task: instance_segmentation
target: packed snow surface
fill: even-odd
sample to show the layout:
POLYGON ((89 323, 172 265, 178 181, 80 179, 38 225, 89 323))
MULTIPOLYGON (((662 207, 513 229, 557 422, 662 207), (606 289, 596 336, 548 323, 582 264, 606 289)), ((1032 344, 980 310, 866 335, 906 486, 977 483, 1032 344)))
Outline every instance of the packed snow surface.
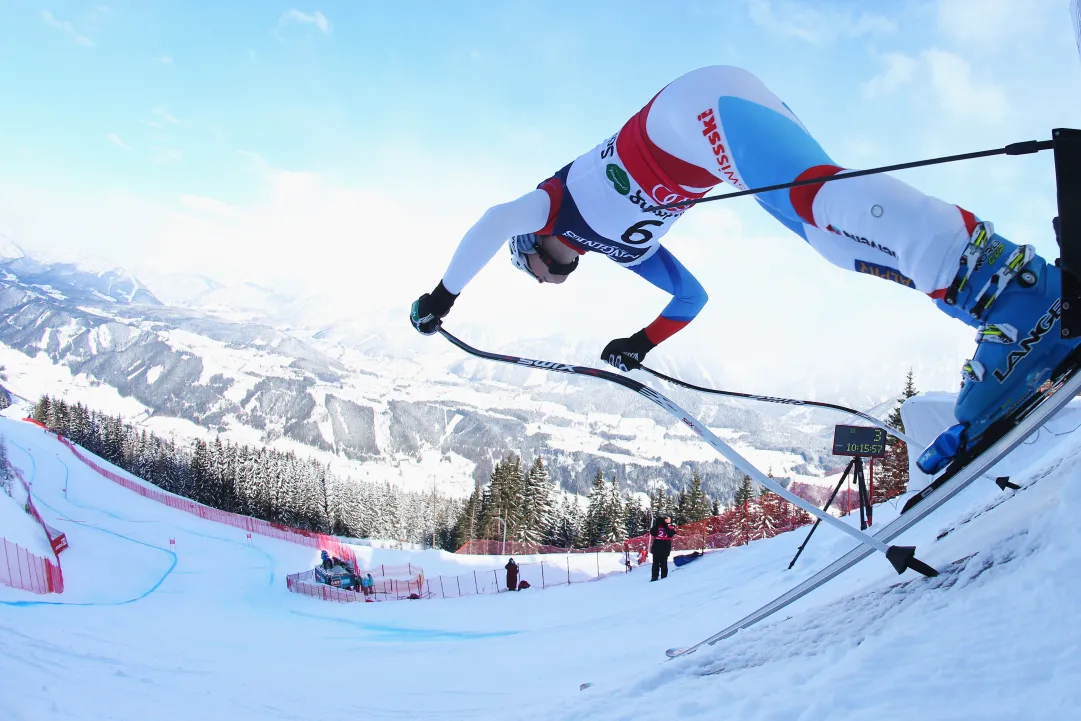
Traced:
MULTIPOLYGON (((792 571, 786 568, 806 530, 708 555, 653 584, 645 567, 590 583, 471 598, 339 605, 287 593, 285 575, 312 567, 319 551, 259 537, 254 538, 143 499, 95 475, 42 429, 18 421, 0 420, 12 462, 27 476, 44 519, 67 533, 71 547, 61 555, 67 589, 63 595, 39 596, 0 586, 0 718, 21 721, 48 719, 472 719, 793 719, 1076 719, 1081 705, 1081 637, 1078 564, 1081 559, 1080 406, 1072 404, 989 474, 1010 476, 1023 490, 1003 493, 989 480, 980 480, 896 541, 917 546, 919 556, 943 572, 935 579, 896 574, 878 553, 768 621, 681 659, 666 660, 664 649, 691 644, 719 630, 794 585, 851 547, 853 539, 826 526, 819 529, 792 571)), ((405 552, 362 547, 357 550, 367 564, 415 562, 430 575, 500 567, 506 558, 464 558, 438 552, 405 552)), ((897 515, 896 505, 876 507, 876 525, 897 515)))

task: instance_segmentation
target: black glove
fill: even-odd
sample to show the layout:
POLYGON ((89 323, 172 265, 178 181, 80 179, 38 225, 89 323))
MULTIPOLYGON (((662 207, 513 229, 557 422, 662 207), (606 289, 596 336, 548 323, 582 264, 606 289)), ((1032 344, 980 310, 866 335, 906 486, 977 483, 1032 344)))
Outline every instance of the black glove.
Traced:
POLYGON ((639 368, 644 360, 647 353, 654 348, 655 344, 648 339, 644 330, 640 330, 628 338, 622 338, 613 340, 606 345, 602 352, 601 359, 605 362, 625 372, 639 368))
POLYGON ((440 282, 432 292, 424 294, 412 304, 410 316, 411 323, 417 331, 425 335, 431 335, 436 333, 441 325, 441 321, 449 312, 458 296, 449 292, 440 282))

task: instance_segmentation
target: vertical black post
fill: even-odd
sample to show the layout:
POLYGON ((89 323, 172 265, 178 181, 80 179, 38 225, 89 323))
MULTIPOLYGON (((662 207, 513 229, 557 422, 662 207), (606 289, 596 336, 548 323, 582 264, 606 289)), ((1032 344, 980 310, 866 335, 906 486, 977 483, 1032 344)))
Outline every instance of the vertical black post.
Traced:
POLYGON ((1055 163, 1058 215, 1055 221, 1055 230, 1060 249, 1060 267, 1062 271, 1062 314, 1060 324, 1060 337, 1072 339, 1081 336, 1081 130, 1060 128, 1052 131, 1053 150, 1055 163))
MULTIPOLYGON (((822 510, 827 511, 834 499, 841 488, 844 484, 849 473, 852 469, 857 458, 850 462, 843 473, 834 490, 822 510)), ((790 570, 799 557, 821 522, 821 518, 816 520, 804 541, 799 547, 788 568, 790 570)))
POLYGON ((863 465, 861 456, 854 459, 855 467, 855 474, 857 481, 859 500, 861 530, 865 531, 870 523, 870 505, 864 473, 863 465))

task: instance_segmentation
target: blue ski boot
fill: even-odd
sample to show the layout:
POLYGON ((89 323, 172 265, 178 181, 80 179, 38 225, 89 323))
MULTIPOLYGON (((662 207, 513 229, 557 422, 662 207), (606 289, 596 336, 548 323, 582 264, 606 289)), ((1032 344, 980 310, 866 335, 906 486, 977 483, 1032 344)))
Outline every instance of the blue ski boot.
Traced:
POLYGON ((921 455, 916 464, 926 473, 934 474, 944 469, 958 452, 972 447, 992 423, 1007 415, 1035 393, 1080 341, 1061 339, 1058 326, 1061 313, 1061 271, 1037 255, 1032 246, 1018 246, 996 234, 991 223, 981 222, 976 227, 962 255, 953 281, 937 303, 944 312, 978 328, 974 358, 965 363, 962 370, 962 386, 953 412, 958 424, 944 431, 921 455))

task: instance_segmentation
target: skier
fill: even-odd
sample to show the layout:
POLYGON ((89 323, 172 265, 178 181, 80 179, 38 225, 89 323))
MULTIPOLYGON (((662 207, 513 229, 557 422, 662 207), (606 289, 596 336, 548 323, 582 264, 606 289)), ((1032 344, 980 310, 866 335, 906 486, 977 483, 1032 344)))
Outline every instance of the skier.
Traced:
MULTIPOLYGON (((484 267, 507 238, 512 263, 538 282, 561 284, 577 268, 581 254, 598 251, 673 296, 655 321, 627 337, 611 340, 602 351, 601 359, 625 372, 638 368, 648 352, 690 323, 708 299, 702 285, 659 241, 687 208, 649 209, 700 197, 722 181, 743 189, 844 174, 789 108, 749 71, 726 65, 695 69, 668 84, 616 133, 518 199, 490 208, 462 238, 439 284, 412 304, 411 322, 420 333, 433 335, 468 282, 484 267)), ((1027 246, 1010 242, 970 211, 926 195, 889 175, 877 174, 756 194, 757 203, 834 265, 892 281, 928 295, 942 311, 977 329, 975 357, 962 366, 962 388, 953 411, 958 423, 943 433, 919 460, 926 472, 940 471, 961 448, 973 445, 991 423, 1006 414, 1044 383, 1077 342, 1059 339, 1061 272, 1027 246)))
POLYGON ((651 574, 651 581, 658 581, 658 574, 661 579, 667 578, 668 572, 667 561, 672 549, 672 539, 676 535, 676 531, 671 525, 671 517, 666 516, 662 519, 658 519, 649 533, 652 537, 651 552, 653 559, 651 574))

